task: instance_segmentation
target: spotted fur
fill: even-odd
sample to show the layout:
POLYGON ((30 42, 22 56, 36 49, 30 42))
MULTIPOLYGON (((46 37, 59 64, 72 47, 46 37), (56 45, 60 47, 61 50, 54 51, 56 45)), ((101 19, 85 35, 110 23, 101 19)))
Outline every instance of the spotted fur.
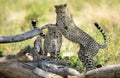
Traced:
POLYGON ((44 55, 44 53, 42 45, 42 39, 44 39, 40 36, 41 37, 37 37, 37 38, 34 42, 34 48, 35 48, 37 53, 41 55, 44 55))
POLYGON ((56 25, 59 30, 64 36, 66 38, 71 41, 80 45, 80 49, 78 53, 78 56, 82 62, 85 66, 86 67, 86 71, 88 71, 94 69, 95 69, 95 64, 93 60, 93 58, 98 52, 100 48, 106 48, 107 46, 107 39, 105 34, 103 30, 96 22, 95 25, 102 34, 104 38, 104 43, 105 41, 104 45, 102 45, 98 43, 90 36, 85 32, 77 27, 74 22, 72 18, 72 16, 68 10, 67 8, 67 4, 62 4, 60 5, 55 5, 56 15, 57 13, 57 20, 56 18, 57 22, 56 25))
POLYGON ((60 51, 62 43, 62 34, 60 33, 55 25, 56 24, 48 24, 46 25, 44 26, 46 27, 42 27, 42 29, 47 28, 48 30, 44 37, 44 50, 45 54, 49 56, 49 54, 51 58, 52 57, 54 59, 58 60, 60 55, 60 51))
MULTIPOLYGON (((56 24, 48 24, 40 28, 42 29, 42 30, 47 28, 48 30, 46 34, 40 33, 40 37, 37 38, 34 43, 34 46, 39 54, 41 55, 45 55, 44 54, 48 56, 49 57, 54 58, 52 59, 58 60, 60 55, 60 51, 62 43, 62 34, 60 33, 55 25, 56 24), (44 38, 44 43, 42 48, 42 46, 42 38, 44 38), (44 46, 44 50, 43 48, 44 46)), ((34 29, 36 29, 37 28, 36 24, 36 20, 32 20, 31 23, 34 29)))

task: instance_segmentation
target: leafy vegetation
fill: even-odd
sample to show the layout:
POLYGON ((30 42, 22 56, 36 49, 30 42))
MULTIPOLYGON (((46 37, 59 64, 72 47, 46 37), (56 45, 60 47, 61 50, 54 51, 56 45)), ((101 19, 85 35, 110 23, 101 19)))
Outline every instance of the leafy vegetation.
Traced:
MULTIPOLYGON (((68 7, 73 16, 73 18, 75 22, 77 25, 78 26, 93 37, 96 41, 102 44, 103 44, 103 40, 102 36, 99 31, 95 28, 93 24, 94 22, 98 22, 102 27, 105 31, 108 37, 108 43, 109 43, 107 48, 99 51, 99 52, 95 58, 94 60, 98 63, 99 63, 105 66, 108 65, 114 64, 118 64, 120 61, 120 37, 120 11, 120 4, 119 6, 120 0, 95 0, 52 0, 54 1, 48 0, 27 0, 23 1, 19 0, 0 0, 0 36, 14 35, 26 32, 27 31, 32 29, 30 22, 32 19, 36 19, 38 21, 37 23, 38 27, 40 27, 48 23, 55 23, 55 18, 54 5, 62 3, 67 3, 68 5, 68 7)), ((79 46, 71 42, 64 38, 62 47, 61 52, 62 59, 67 60, 72 64, 70 65, 80 71, 84 69, 82 64, 80 60, 78 59, 77 55, 78 49, 79 51, 79 46), (62 55, 66 52, 74 52, 75 56, 67 59, 63 56, 62 55)), ((32 39, 21 42, 6 44, 0 44, 0 51, 2 51, 4 55, 5 54, 14 54, 20 50, 22 48, 28 45, 33 45, 35 38, 32 38, 32 39)), ((1 52, 0 53, 1 56, 1 52)))

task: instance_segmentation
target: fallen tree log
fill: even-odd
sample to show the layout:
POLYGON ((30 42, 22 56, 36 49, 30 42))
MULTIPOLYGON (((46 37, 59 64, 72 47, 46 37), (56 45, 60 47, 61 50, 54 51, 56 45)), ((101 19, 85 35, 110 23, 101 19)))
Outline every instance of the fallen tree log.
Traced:
MULTIPOLYGON (((69 69, 69 68, 67 68, 65 67, 65 69, 64 69, 64 67, 60 69, 55 70, 55 69, 52 69, 53 70, 53 72, 55 72, 55 73, 49 72, 49 71, 46 71, 42 69, 37 67, 38 66, 43 63, 42 62, 38 64, 38 62, 28 62, 27 64, 26 62, 19 62, 19 60, 13 58, 12 59, 9 59, 7 60, 7 59, 5 59, 5 57, 2 58, 0 58, 0 60, 2 59, 3 60, 3 58, 5 59, 5 61, 0 61, 0 72, 1 73, 0 76, 2 76, 2 77, 7 77, 7 78, 18 78, 19 77, 19 78, 41 78, 44 77, 44 78, 64 78, 64 77, 67 77, 67 72, 65 70, 69 69), (58 73, 57 71, 59 71, 59 74, 62 73, 61 75, 55 74, 58 73), (63 71, 64 73, 62 73, 63 71), (61 70, 62 69, 62 70, 61 70)), ((49 66, 49 64, 46 63, 46 64, 43 64, 49 66, 50 68, 51 66, 49 66)), ((53 68, 54 66, 57 67, 57 65, 56 66, 54 65, 52 66, 53 68)), ((74 70, 73 68, 72 70, 74 70)), ((70 69, 71 70, 71 69, 70 69)))
MULTIPOLYGON (((71 68, 66 66, 57 64, 56 66, 57 61, 55 64, 55 60, 52 64, 51 61, 41 60, 43 61, 39 60, 41 61, 38 60, 42 58, 38 58, 37 60, 31 62, 30 58, 26 58, 29 56, 25 54, 30 52, 28 51, 31 50, 32 48, 30 49, 30 47, 25 47, 27 48, 22 49, 18 54, 14 55, 5 56, 1 58, 0 59, 0 76, 8 78, 19 78, 17 77, 22 78, 43 78, 41 77, 48 78, 120 78, 120 65, 118 64, 119 65, 114 65, 100 68, 89 71, 85 73, 80 74, 79 72, 74 69, 71 68)), ((34 49, 33 52, 34 54, 34 49)))
MULTIPOLYGON (((54 73, 53 73, 45 71, 44 70, 37 67, 35 66, 39 63, 34 62, 33 64, 37 63, 36 64, 36 65, 31 66, 33 65, 30 63, 27 64, 23 62, 18 62, 14 60, 10 61, 10 60, 6 62, 0 62, 0 73, 1 73, 0 75, 4 77, 11 78, 19 78, 17 77, 22 78, 43 78, 41 77, 48 78, 63 78, 65 77, 54 73)), ((79 75, 80 76, 74 76, 70 75, 69 74, 67 78, 120 78, 120 65, 111 65, 113 66, 109 66, 100 68, 93 70, 90 71, 79 75)))
POLYGON ((32 72, 30 69, 26 69, 21 66, 22 64, 23 63, 18 63, 14 61, 15 62, 1 63, 0 64, 0 72, 2 77, 13 78, 39 78, 41 77, 33 73, 32 72))
POLYGON ((29 62, 31 61, 30 59, 32 58, 28 58, 28 54, 26 57, 26 54, 28 50, 29 47, 25 47, 27 48, 22 49, 19 53, 15 55, 11 55, 5 56, 1 58, 0 59, 0 78, 2 77, 7 78, 44 78, 42 77, 47 78, 63 78, 62 76, 52 73, 45 71, 37 67, 38 66, 38 62, 29 62))
POLYGON ((116 65, 113 65, 100 68, 92 70, 82 74, 79 75, 81 76, 68 76, 68 78, 120 78, 120 64, 116 65))
POLYGON ((43 78, 41 77, 50 78, 62 78, 64 77, 48 72, 47 72, 41 69, 33 67, 23 63, 15 62, 17 61, 11 61, 13 62, 1 63, 0 64, 0 72, 2 77, 13 78, 43 78))
POLYGON ((42 58, 40 54, 39 56, 36 52, 36 49, 33 47, 28 46, 20 50, 20 52, 19 52, 15 55, 11 55, 5 56, 1 58, 0 59, 0 74, 1 72, 0 76, 10 78, 19 78, 17 77, 24 78, 42 78, 40 77, 49 78, 62 78, 67 77, 68 73, 70 75, 75 75, 74 71, 75 73, 75 71, 79 74, 81 74, 74 69, 70 68, 66 66, 64 66, 61 64, 62 62, 60 61, 58 62, 54 60, 47 60, 46 62, 46 59, 44 60, 42 55, 42 58), (71 69, 74 72, 72 73, 71 74, 71 69), (59 65, 58 63, 59 63, 62 65, 59 65), (57 66, 56 63, 58 64, 57 66), (48 71, 51 70, 53 71, 48 71), (55 64, 53 64, 54 62, 55 64))
POLYGON ((86 73, 86 78, 116 78, 120 78, 120 65, 113 65, 111 66, 104 67, 97 69, 93 70, 86 73), (92 77, 90 77, 90 76, 91 76, 92 77))

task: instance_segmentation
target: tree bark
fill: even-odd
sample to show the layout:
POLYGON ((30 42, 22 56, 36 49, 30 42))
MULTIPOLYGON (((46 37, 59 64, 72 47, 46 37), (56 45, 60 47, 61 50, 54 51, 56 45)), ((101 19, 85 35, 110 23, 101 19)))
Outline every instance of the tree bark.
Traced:
POLYGON ((62 66, 62 65, 51 64, 51 62, 53 63, 57 63, 57 61, 55 60, 50 61, 52 60, 43 60, 43 58, 41 58, 41 56, 35 53, 36 51, 34 47, 26 46, 28 47, 24 47, 26 48, 20 50, 20 52, 15 55, 11 55, 5 56, 1 58, 0 59, 0 76, 10 78, 19 78, 17 77, 22 78, 43 78, 41 77, 48 78, 62 78, 67 77, 68 73, 69 75, 73 74, 68 70, 72 70, 72 71, 74 70, 75 73, 75 71, 78 72, 75 70, 71 68, 62 66), (52 72, 50 71, 48 70, 52 70, 52 72), (32 57, 32 61, 31 59, 32 57))
POLYGON ((109 66, 96 69, 89 71, 86 73, 80 74, 80 76, 68 76, 68 78, 120 78, 120 64, 116 65, 113 65, 109 66))
POLYGON ((24 58, 27 57, 24 51, 26 51, 28 47, 26 48, 21 50, 21 52, 16 55, 11 55, 5 56, 1 58, 0 59, 0 77, 9 78, 44 78, 42 77, 47 78, 62 78, 64 77, 53 73, 52 73, 45 71, 44 70, 37 67, 38 66, 38 62, 30 62, 29 59, 27 58, 28 59, 24 58), (24 62, 28 60, 29 62, 24 62))
POLYGON ((15 62, 2 63, 4 64, 0 63, 0 72, 3 77, 12 78, 39 78, 41 77, 37 75, 33 73, 32 74, 32 70, 23 68, 22 65, 24 64, 16 62, 14 61, 15 62))
MULTIPOLYGON (((23 63, 25 62, 21 63, 23 62, 18 62, 14 60, 10 61, 4 62, 0 62, 0 73, 1 73, 0 75, 7 78, 43 78, 41 77, 48 78, 65 78, 65 76, 58 75, 50 72, 44 71, 44 70, 37 67, 32 66, 29 62, 29 64, 23 63)), ((120 65, 112 65, 114 66, 103 67, 98 69, 92 70, 86 73, 81 74, 78 76, 74 76, 70 75, 69 74, 67 78, 120 78, 120 65)))
POLYGON ((120 78, 120 65, 114 65, 110 66, 104 67, 98 69, 92 70, 88 72, 87 72, 85 77, 88 78, 120 78))
POLYGON ((18 42, 29 39, 35 36, 40 34, 42 32, 40 28, 36 28, 36 29, 29 31, 25 33, 13 36, 0 36, 0 43, 7 43, 18 42))
MULTIPOLYGON (((41 62, 40 57, 38 60, 34 61, 29 60, 29 58, 26 59, 27 56, 28 58, 28 54, 26 57, 26 53, 29 53, 29 50, 27 49, 33 49, 29 47, 25 47, 27 48, 22 49, 18 54, 14 55, 5 56, 1 58, 0 59, 0 76, 8 78, 43 78, 41 77, 48 78, 120 78, 120 65, 118 64, 119 65, 115 65, 104 67, 103 67, 89 71, 85 73, 81 73, 81 74, 77 71, 76 70, 63 65, 59 65, 58 63, 56 66, 57 61, 52 61, 54 63, 50 63, 52 62, 50 61, 42 60, 41 62), (28 60, 30 61, 27 61, 28 60), (25 62, 26 61, 28 62, 25 62)), ((34 53, 34 50, 33 51, 34 53)))

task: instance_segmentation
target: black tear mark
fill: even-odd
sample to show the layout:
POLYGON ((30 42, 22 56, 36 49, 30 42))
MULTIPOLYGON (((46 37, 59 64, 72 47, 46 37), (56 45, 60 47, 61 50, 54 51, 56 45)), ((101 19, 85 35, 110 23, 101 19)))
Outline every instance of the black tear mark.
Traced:
POLYGON ((58 26, 57 22, 55 25, 58 26))

